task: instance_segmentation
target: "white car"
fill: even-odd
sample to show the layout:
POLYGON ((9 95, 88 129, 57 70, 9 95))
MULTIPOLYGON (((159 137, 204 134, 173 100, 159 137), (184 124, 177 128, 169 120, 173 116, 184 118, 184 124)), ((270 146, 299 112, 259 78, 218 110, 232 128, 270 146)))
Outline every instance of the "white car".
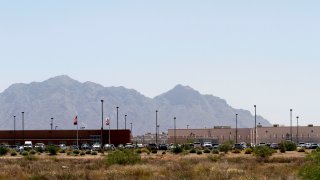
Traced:
POLYGON ((92 150, 96 151, 101 149, 101 145, 97 143, 98 144, 93 144, 92 149, 92 150))
POLYGON ((112 144, 105 144, 104 147, 105 150, 115 150, 115 146, 112 144))
POLYGON ((203 147, 211 149, 213 147, 211 142, 204 142, 203 147))

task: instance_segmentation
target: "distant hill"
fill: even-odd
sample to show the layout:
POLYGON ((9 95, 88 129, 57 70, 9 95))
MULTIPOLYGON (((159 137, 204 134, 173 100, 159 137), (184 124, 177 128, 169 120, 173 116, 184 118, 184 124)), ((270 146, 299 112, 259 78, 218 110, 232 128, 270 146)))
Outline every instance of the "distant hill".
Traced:
MULTIPOLYGON (((14 84, 0 94, 0 129, 13 129, 13 115, 17 115, 16 124, 16 129, 21 129, 22 125, 21 120, 21 112, 25 111, 25 129, 50 129, 50 117, 54 118, 54 128, 63 129, 75 129, 73 122, 73 118, 77 113, 79 121, 79 127, 84 127, 87 129, 101 129, 101 104, 100 100, 104 98, 104 115, 111 117, 111 128, 116 128, 116 107, 119 106, 119 129, 124 129, 124 115, 127 114, 127 128, 130 129, 130 122, 133 122, 133 132, 135 135, 142 134, 146 132, 155 132, 155 111, 158 110, 158 122, 161 131, 166 131, 170 128, 173 128, 173 117, 177 116, 177 128, 186 128, 187 124, 191 128, 210 128, 216 125, 226 125, 235 126, 235 114, 239 113, 238 123, 238 127, 254 127, 254 118, 250 112, 246 110, 236 109, 232 108, 225 100, 211 95, 202 95, 197 91, 187 86, 178 85, 171 90, 152 99, 144 96, 135 90, 129 89, 122 87, 104 87, 98 84, 91 82, 82 83, 67 76, 58 76, 42 82, 35 82, 28 84, 14 84)), ((263 125, 271 125, 268 121, 259 115, 256 120, 263 125)))

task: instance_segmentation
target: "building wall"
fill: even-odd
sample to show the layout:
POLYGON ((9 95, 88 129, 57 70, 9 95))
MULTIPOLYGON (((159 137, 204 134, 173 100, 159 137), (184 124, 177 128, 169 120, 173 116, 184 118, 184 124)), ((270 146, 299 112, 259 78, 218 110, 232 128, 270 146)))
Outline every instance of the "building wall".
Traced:
MULTIPOLYGON (((220 144, 229 140, 236 141, 236 128, 227 128, 217 129, 211 128, 213 129, 176 129, 176 142, 179 143, 193 142, 198 141, 202 142, 205 141, 209 141, 220 144)), ((287 140, 291 140, 291 127, 257 127, 257 133, 256 137, 257 143, 278 143, 287 140)), ((299 126, 298 129, 295 125, 292 129, 292 141, 297 142, 309 142, 320 143, 320 126, 311 126, 313 127, 305 126, 299 126), (297 128, 298 130, 298 137, 297 134, 297 128)), ((237 142, 255 143, 254 128, 238 128, 238 135, 237 142)), ((168 143, 175 143, 174 129, 168 129, 168 143)))
MULTIPOLYGON (((101 142, 101 130, 79 130, 77 139, 77 130, 27 130, 23 131, 19 130, 20 131, 0 131, 0 143, 3 143, 12 145, 17 144, 21 145, 24 144, 24 141, 32 141, 34 144, 39 142, 47 144, 59 144, 76 145, 78 140, 80 145, 83 143, 87 143, 91 144, 95 142, 101 142)), ((110 139, 111 143, 116 145, 123 144, 131 142, 131 134, 130 130, 110 130, 110 139)), ((103 130, 103 137, 102 135, 103 144, 109 143, 109 130, 103 130)))
MULTIPOLYGON (((176 143, 182 143, 200 141, 200 142, 205 141, 210 141, 214 143, 222 143, 229 140, 241 142, 246 142, 250 143, 251 142, 251 138, 250 129, 248 128, 238 128, 237 133, 237 137, 239 138, 236 138, 236 129, 229 128, 225 128, 223 129, 176 129, 176 143)), ((174 129, 169 129, 168 132, 168 142, 171 143, 175 143, 174 129)))

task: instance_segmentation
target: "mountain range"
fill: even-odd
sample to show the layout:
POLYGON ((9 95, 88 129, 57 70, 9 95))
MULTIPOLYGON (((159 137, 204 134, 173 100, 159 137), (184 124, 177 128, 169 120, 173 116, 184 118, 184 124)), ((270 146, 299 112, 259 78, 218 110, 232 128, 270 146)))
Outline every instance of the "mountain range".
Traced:
MULTIPOLYGON (((173 117, 177 118, 177 128, 186 128, 188 124, 190 128, 211 128, 214 126, 230 126, 235 127, 235 113, 239 114, 238 119, 238 127, 254 127, 254 117, 249 111, 245 110, 232 108, 224 99, 210 95, 203 95, 189 86, 177 85, 173 89, 154 98, 150 98, 143 95, 135 90, 122 87, 107 87, 91 82, 86 82, 82 83, 65 75, 61 75, 42 82, 33 82, 29 84, 24 84, 20 83, 12 85, 0 94, 0 129, 5 130, 13 129, 14 125, 14 120, 13 116, 16 116, 16 130, 22 129, 22 112, 24 112, 24 125, 25 129, 50 129, 51 118, 53 118, 53 128, 62 129, 74 129, 73 120, 76 115, 78 116, 79 128, 92 129, 101 129, 101 99, 104 99, 104 118, 110 117, 112 130, 117 128, 117 112, 116 107, 119 107, 118 112, 118 129, 124 129, 125 123, 124 116, 127 115, 127 121, 126 128, 130 130, 130 123, 132 123, 134 135, 140 135, 149 132, 155 133, 156 127, 155 128, 156 109, 161 133, 166 131, 173 127, 173 117)), ((257 121, 263 125, 271 125, 268 121, 261 116, 257 116, 257 121)))

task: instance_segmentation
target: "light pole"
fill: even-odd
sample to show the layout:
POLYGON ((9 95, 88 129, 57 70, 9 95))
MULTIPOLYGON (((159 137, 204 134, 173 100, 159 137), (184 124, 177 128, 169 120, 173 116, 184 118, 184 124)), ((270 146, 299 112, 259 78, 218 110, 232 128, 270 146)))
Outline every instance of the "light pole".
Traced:
POLYGON ((254 105, 255 113, 255 125, 254 134, 254 138, 255 140, 254 141, 256 146, 257 142, 256 136, 257 138, 256 131, 256 125, 257 127, 256 122, 256 105, 254 105))
POLYGON ((176 117, 174 117, 174 142, 176 145, 176 117))
POLYGON ((159 137, 160 135, 160 125, 157 125, 157 130, 159 137))
POLYGON ((130 123, 131 127, 131 135, 133 138, 132 127, 132 122, 130 123))
POLYGON ((55 130, 57 130, 58 126, 55 126, 55 130))
POLYGON ((24 134, 24 112, 22 112, 22 128, 23 140, 23 144, 25 139, 24 134))
POLYGON ((104 117, 103 112, 104 114, 103 110, 103 106, 104 100, 101 100, 101 119, 102 117, 101 122, 101 140, 100 138, 101 142, 101 148, 103 145, 103 123, 104 117))
POLYGON ((236 144, 238 142, 237 139, 238 138, 237 133, 238 133, 237 128, 237 122, 238 114, 236 114, 236 144))
POLYGON ((157 120, 157 116, 158 110, 156 110, 156 144, 158 144, 158 138, 157 127, 158 129, 157 120))
MULTIPOLYGON (((125 115, 125 129, 126 131, 126 127, 127 115, 125 115)), ((126 141, 126 132, 125 134, 124 138, 125 136, 124 145, 126 141)))
POLYGON ((298 135, 299 130, 298 132, 299 127, 298 120, 299 120, 299 116, 295 117, 297 118, 297 135, 296 140, 297 138, 297 145, 299 142, 299 133, 298 135))
POLYGON ((50 122, 51 128, 52 131, 53 129, 53 118, 51 118, 51 124, 50 122))
POLYGON ((189 125, 187 125, 187 129, 189 129, 189 125))
POLYGON ((291 139, 291 143, 292 141, 292 111, 294 110, 290 109, 290 131, 291 137, 290 135, 291 139))
POLYGON ((14 145, 16 145, 16 116, 12 116, 14 117, 14 145))
POLYGON ((118 129, 118 111, 119 107, 116 107, 117 111, 117 131, 118 129))

